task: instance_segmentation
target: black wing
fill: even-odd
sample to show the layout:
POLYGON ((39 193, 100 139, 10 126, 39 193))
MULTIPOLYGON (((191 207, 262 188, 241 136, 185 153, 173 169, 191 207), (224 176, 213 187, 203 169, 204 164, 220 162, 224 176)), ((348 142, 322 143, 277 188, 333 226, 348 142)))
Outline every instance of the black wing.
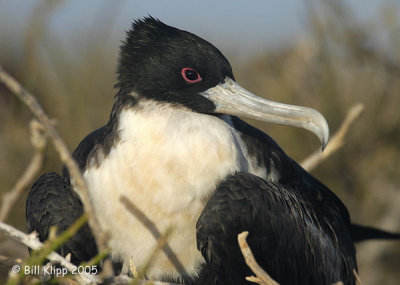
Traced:
MULTIPOLYGON (((304 197, 304 189, 298 189, 271 183, 248 173, 238 172, 225 180, 219 185, 201 214, 197 224, 197 245, 205 259, 214 284, 251 284, 245 281, 245 276, 253 275, 245 264, 237 243, 237 234, 243 231, 249 231, 248 242, 259 264, 275 279, 282 285, 309 284, 331 284, 341 280, 346 284, 354 284, 353 269, 357 269, 354 246, 349 233, 350 224, 338 213, 331 209, 319 207, 318 202, 310 196, 304 197)), ((328 202, 332 202, 330 197, 324 197, 328 202)))
MULTIPOLYGON (((335 211, 340 212, 345 220, 350 218, 347 209, 343 204, 329 189, 299 166, 298 164, 285 154, 283 150, 279 147, 273 139, 258 129, 248 124, 239 118, 232 116, 232 121, 235 127, 239 132, 243 140, 246 144, 248 152, 265 168, 267 175, 270 169, 272 163, 280 175, 280 182, 286 185, 291 185, 291 187, 297 187, 302 188, 306 191, 313 189, 322 192, 324 196, 329 196, 335 206, 335 211)), ((351 235, 354 242, 358 242, 373 239, 387 239, 389 240, 400 239, 400 233, 392 233, 371 227, 351 224, 350 229, 351 235)), ((316 191, 311 191, 315 193, 316 191)))
POLYGON ((351 224, 351 235, 354 242, 359 242, 372 239, 396 240, 400 239, 400 233, 394 233, 375 228, 374 227, 366 226, 355 224, 351 224))
MULTIPOLYGON (((34 183, 28 196, 26 204, 26 217, 28 232, 37 231, 40 241, 45 241, 48 237, 49 231, 51 226, 56 226, 59 233, 65 230, 70 226, 83 214, 83 206, 76 193, 71 189, 70 184, 55 172, 51 172, 43 175, 34 183)), ((64 244, 61 247, 58 251, 61 255, 65 256, 71 252, 71 261, 75 264, 79 264, 83 261, 88 261, 97 254, 97 250, 95 242, 87 223, 76 234, 64 244)))

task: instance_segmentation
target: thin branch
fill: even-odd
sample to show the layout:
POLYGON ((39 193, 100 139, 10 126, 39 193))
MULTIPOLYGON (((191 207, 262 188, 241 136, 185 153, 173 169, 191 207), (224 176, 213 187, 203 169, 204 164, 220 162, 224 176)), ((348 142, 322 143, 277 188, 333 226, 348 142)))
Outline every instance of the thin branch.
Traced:
MULTIPOLYGON (((5 233, 18 242, 25 245, 34 250, 40 250, 46 245, 39 241, 35 233, 26 234, 4 223, 0 222, 0 231, 5 233)), ((125 275, 121 275, 119 276, 113 277, 107 280, 111 284, 134 284, 143 285, 147 284, 162 285, 182 285, 180 284, 157 281, 151 281, 147 280, 135 279, 129 277, 125 275)), ((51 252, 46 258, 52 262, 57 263, 69 270, 71 272, 77 267, 55 252, 51 252)), ((86 273, 71 276, 74 278, 76 278, 79 284, 97 284, 99 281, 97 276, 86 273)), ((24 266, 21 259, 12 259, 8 257, 0 255, 0 263, 9 266, 17 265, 24 266)), ((75 229, 70 229, 73 231, 77 230, 82 223, 77 223, 75 229)), ((65 235, 65 231, 64 233, 61 235, 65 235)))
POLYGON ((324 160, 330 156, 343 146, 345 142, 345 138, 351 126, 354 122, 362 113, 364 109, 364 105, 361 103, 357 103, 350 108, 344 120, 336 133, 332 137, 329 143, 322 153, 319 149, 315 151, 309 156, 300 163, 302 167, 308 171, 312 170, 324 160))
MULTIPOLYGON (((130 258, 129 263, 129 269, 134 278, 138 278, 141 274, 141 272, 140 274, 139 270, 134 262, 133 258, 130 258)), ((146 274, 142 274, 143 275, 144 275, 146 274)))
POLYGON ((152 221, 137 207, 125 196, 122 195, 120 198, 121 203, 127 208, 129 212, 135 216, 150 232, 158 242, 158 247, 162 248, 163 251, 169 259, 173 265, 180 274, 187 275, 183 265, 166 241, 164 236, 161 233, 156 226, 153 221, 152 221))
POLYGON ((183 284, 172 283, 160 281, 143 280, 134 278, 131 278, 126 275, 122 275, 114 277, 112 280, 111 279, 113 285, 133 285, 131 284, 140 285, 181 285, 183 284))
MULTIPOLYGON (((161 250, 165 251, 163 252, 169 252, 165 250, 165 249, 169 247, 168 243, 168 239, 173 230, 171 229, 173 228, 167 228, 167 229, 164 234, 163 233, 159 239, 158 237, 157 243, 155 247, 147 258, 140 272, 137 267, 134 264, 133 260, 131 260, 131 264, 129 265, 133 264, 134 265, 130 267, 134 270, 137 272, 131 271, 136 274, 138 273, 140 275, 133 275, 136 277, 145 279, 148 271, 151 267, 156 257, 161 250)), ((170 256, 168 254, 167 257, 171 260, 170 256)), ((175 260, 173 259, 172 263, 175 264, 175 260)))
MULTIPOLYGON (((13 227, 1 222, 0 223, 0 231, 5 233, 18 242, 25 245, 34 250, 40 250, 44 245, 40 242, 35 234, 30 234, 28 235, 18 230, 13 227)), ((56 262, 67 269, 71 272, 75 270, 76 266, 68 261, 64 258, 55 252, 51 252, 47 257, 50 261, 56 262)), ((84 273, 85 274, 80 274, 76 275, 77 279, 83 284, 90 284, 96 282, 97 278, 93 275, 88 274, 84 273)))
MULTIPOLYGON (((256 278, 255 276, 246 277, 246 280, 256 283, 264 285, 280 285, 275 280, 271 278, 269 274, 267 273, 260 267, 255 259, 253 254, 248 244, 247 243, 246 239, 249 233, 246 230, 238 235, 238 240, 239 246, 247 264, 252 271, 256 274, 256 278)), ((362 285, 357 273, 354 269, 353 271, 356 280, 357 285, 362 285)), ((342 281, 337 282, 331 285, 343 285, 342 281)))
MULTIPOLYGON (((108 252, 99 252, 96 256, 92 257, 88 262, 84 262, 80 264, 83 266, 91 266, 100 264, 102 260, 103 261, 108 256, 108 252)), ((68 260, 68 255, 66 257, 68 260)))
MULTIPOLYGON (((78 218, 75 222, 59 235, 56 235, 56 227, 51 227, 50 230, 48 239, 43 243, 43 247, 38 251, 34 251, 31 255, 25 262, 28 265, 33 265, 42 264, 43 262, 50 253, 56 250, 68 240, 75 235, 78 231, 87 221, 87 214, 83 214, 82 216, 78 218)), ((66 257, 66 260, 70 261, 69 257, 66 257)))
MULTIPOLYGON (((89 193, 84 179, 76 162, 72 157, 65 143, 49 118, 33 95, 25 89, 0 66, 0 81, 4 83, 21 101, 25 103, 45 129, 49 137, 51 138, 55 148, 58 152, 62 161, 69 170, 72 180, 75 184, 77 189, 79 189, 79 193, 85 210, 89 217, 89 224, 96 240, 99 251, 105 251, 107 242, 107 235, 102 232, 98 219, 94 214, 94 211, 91 202, 89 193)), ((110 267, 105 269, 110 272, 110 267)), ((107 271, 105 275, 110 274, 107 271)))
POLYGON ((354 269, 353 268, 353 273, 355 277, 356 281, 356 284, 358 285, 362 285, 362 282, 356 270, 354 269))
POLYGON ((257 283, 265 285, 280 285, 276 281, 271 278, 268 273, 267 273, 260 267, 255 259, 253 254, 248 244, 247 243, 246 239, 249 233, 247 231, 240 233, 238 236, 238 240, 239 246, 244 257, 246 263, 256 276, 246 277, 246 280, 257 283))
POLYGON ((34 148, 35 152, 33 157, 27 168, 23 174, 11 190, 3 195, 2 203, 0 210, 0 221, 2 222, 6 221, 12 208, 22 193, 32 182, 36 175, 42 167, 44 157, 43 153, 47 143, 47 140, 45 136, 43 126, 35 120, 31 120, 30 124, 31 136, 31 142, 34 148))

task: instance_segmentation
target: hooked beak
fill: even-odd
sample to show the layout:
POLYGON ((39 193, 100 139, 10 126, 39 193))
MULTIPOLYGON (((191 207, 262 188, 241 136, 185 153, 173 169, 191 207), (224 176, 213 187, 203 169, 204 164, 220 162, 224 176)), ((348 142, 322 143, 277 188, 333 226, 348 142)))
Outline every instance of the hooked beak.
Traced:
POLYGON ((251 93, 242 87, 229 77, 227 77, 224 82, 201 93, 205 97, 214 103, 216 113, 223 113, 261 121, 303 128, 312 132, 318 137, 322 144, 322 149, 324 149, 329 140, 329 127, 324 117, 317 111, 311 108, 297 106, 280 103, 261 98, 251 93))

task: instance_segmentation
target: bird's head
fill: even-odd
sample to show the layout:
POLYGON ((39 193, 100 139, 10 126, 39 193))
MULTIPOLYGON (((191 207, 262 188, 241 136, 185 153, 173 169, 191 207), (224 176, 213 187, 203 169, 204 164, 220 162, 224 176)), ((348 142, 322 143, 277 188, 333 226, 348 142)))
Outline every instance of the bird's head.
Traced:
POLYGON ((208 42, 193 34, 167 25, 152 17, 147 17, 132 23, 132 29, 127 33, 127 37, 121 47, 118 69, 118 82, 116 86, 121 90, 120 94, 130 94, 134 96, 185 107, 195 112, 208 114, 219 113, 234 115, 269 122, 300 127, 310 130, 318 136, 324 147, 329 139, 329 130, 325 119, 319 112, 313 109, 274 102, 257 96, 246 90, 235 82, 230 63, 218 49, 208 42))

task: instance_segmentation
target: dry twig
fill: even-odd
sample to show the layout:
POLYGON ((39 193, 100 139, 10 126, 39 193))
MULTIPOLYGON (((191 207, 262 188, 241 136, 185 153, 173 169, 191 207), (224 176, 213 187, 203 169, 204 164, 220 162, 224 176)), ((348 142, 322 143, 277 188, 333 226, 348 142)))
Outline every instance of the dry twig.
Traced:
MULTIPOLYGON (((280 285, 275 280, 271 278, 269 274, 265 272, 265 270, 261 268, 255 259, 253 254, 248 244, 247 243, 246 239, 249 233, 246 230, 238 235, 238 240, 239 246, 244 257, 246 263, 249 267, 256 275, 256 277, 254 276, 246 277, 246 280, 256 283, 264 285, 280 285)), ((331 285, 343 285, 343 282, 339 281, 331 285)), ((357 273, 353 271, 357 281, 359 281, 357 273)), ((357 284, 362 284, 357 282, 357 284)))
POLYGON ((31 142, 34 148, 35 152, 33 157, 30 163, 27 168, 23 174, 14 186, 10 192, 4 194, 0 210, 0 221, 2 222, 6 221, 11 210, 18 199, 22 193, 24 189, 29 186, 36 175, 42 166, 44 157, 43 153, 46 146, 47 142, 42 125, 35 120, 30 121, 31 138, 31 142))
POLYGON ((238 240, 239 246, 244 257, 246 263, 256 276, 246 277, 246 280, 260 284, 267 285, 280 285, 276 281, 271 278, 268 273, 267 273, 260 267, 255 259, 253 254, 248 244, 247 243, 246 239, 249 233, 247 231, 240 233, 238 236, 238 240))
MULTIPOLYGON (((55 148, 58 152, 62 161, 68 169, 71 175, 71 179, 75 184, 79 191, 85 211, 89 217, 89 224, 96 240, 99 251, 105 251, 107 242, 107 235, 101 231, 101 228, 97 219, 94 213, 90 198, 89 192, 84 179, 77 164, 71 155, 66 145, 49 118, 33 95, 25 89, 0 66, 0 81, 4 83, 21 101, 25 103, 38 120, 43 126, 49 137, 51 138, 55 148)), ((110 266, 105 266, 104 270, 106 275, 110 274, 111 270, 110 266)))
POLYGON ((117 285, 133 285, 131 284, 140 285, 183 285, 181 284, 172 283, 160 281, 154 281, 137 279, 133 279, 125 275, 119 275, 121 276, 117 276, 112 280, 112 284, 117 285))
MULTIPOLYGON (((0 230, 8 235, 12 238, 20 243, 25 245, 32 249, 37 250, 41 249, 44 245, 40 242, 35 234, 30 234, 28 235, 18 230, 13 227, 1 222, 0 223, 0 230)), ((67 269, 71 272, 75 269, 76 266, 68 261, 64 258, 55 252, 51 252, 47 257, 50 261, 56 262, 67 269)), ((83 284, 89 284, 93 283, 97 281, 96 277, 92 275, 84 273, 82 274, 76 275, 77 279, 83 284)))
POLYGON ((319 149, 314 152, 300 163, 302 167, 308 171, 312 170, 319 164, 330 156, 343 146, 345 142, 345 138, 348 132, 350 127, 353 123, 362 113, 364 109, 364 105, 361 103, 357 103, 350 108, 343 122, 336 133, 332 137, 329 143, 323 152, 319 149))
MULTIPOLYGON (((128 210, 131 213, 147 228, 157 241, 157 248, 161 248, 171 262, 175 268, 180 274, 187 275, 183 265, 178 258, 175 253, 168 244, 164 235, 160 232, 156 226, 153 221, 152 221, 138 208, 125 196, 121 196, 120 199, 121 202, 128 210)), ((152 255, 153 255, 157 252, 153 252, 152 255)))
POLYGON ((361 279, 360 279, 358 274, 356 270, 354 269, 353 268, 353 273, 355 277, 356 281, 356 284, 358 285, 362 285, 362 283, 361 279))
MULTIPOLYGON (((27 246, 32 249, 37 250, 42 249, 44 245, 38 239, 35 233, 26 234, 4 223, 0 222, 0 231, 5 233, 18 242, 27 246)), ((162 285, 181 285, 179 284, 157 281, 152 281, 136 279, 133 279, 125 275, 120 275, 107 280, 113 284, 132 284, 143 285, 147 284, 162 285)), ((70 272, 73 271, 76 266, 55 252, 52 252, 46 257, 51 261, 59 264, 69 270, 70 272)), ((81 284, 96 284, 99 282, 98 277, 90 274, 85 273, 79 274, 72 276, 81 284)), ((23 266, 22 261, 19 259, 14 260, 4 256, 0 256, 0 264, 11 265, 19 265, 23 266)))

